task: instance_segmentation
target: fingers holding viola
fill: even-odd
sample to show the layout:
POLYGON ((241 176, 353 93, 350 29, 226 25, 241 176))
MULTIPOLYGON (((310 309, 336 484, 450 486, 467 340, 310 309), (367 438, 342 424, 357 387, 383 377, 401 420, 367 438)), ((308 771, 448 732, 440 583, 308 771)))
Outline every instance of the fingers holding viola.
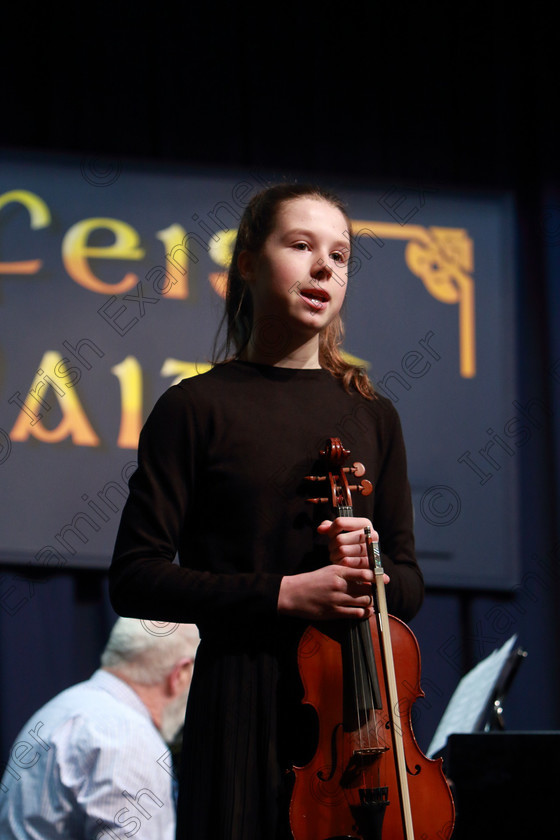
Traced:
POLYGON ((373 574, 369 569, 354 568, 343 565, 334 565, 326 568, 332 573, 326 577, 329 585, 325 594, 325 599, 321 606, 321 616, 316 616, 324 619, 349 618, 359 618, 368 617, 374 613, 372 608, 373 600, 372 596, 373 574))
POLYGON ((340 565, 331 565, 311 572, 282 578, 278 602, 278 612, 313 620, 321 620, 341 618, 360 618, 372 615, 372 589, 373 573, 368 569, 358 569, 340 565))
POLYGON ((370 520, 362 517, 337 517, 334 521, 326 520, 319 525, 318 532, 328 537, 329 556, 331 563, 360 568, 365 568, 369 566, 364 529, 368 526, 371 530, 373 539, 378 540, 378 534, 374 531, 370 520))
POLYGON ((370 527, 372 530, 372 534, 375 540, 377 535, 373 528, 371 521, 368 518, 349 516, 350 517, 340 516, 332 520, 325 520, 319 527, 320 530, 328 523, 330 531, 334 534, 345 532, 359 531, 363 533, 364 527, 370 527))

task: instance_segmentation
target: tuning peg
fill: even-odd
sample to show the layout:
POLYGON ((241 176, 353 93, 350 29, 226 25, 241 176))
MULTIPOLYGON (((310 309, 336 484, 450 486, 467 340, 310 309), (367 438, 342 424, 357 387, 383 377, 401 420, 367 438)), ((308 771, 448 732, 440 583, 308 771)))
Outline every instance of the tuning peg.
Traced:
POLYGON ((359 478, 365 474, 365 466, 359 462, 355 462, 352 467, 344 467, 343 470, 344 473, 351 473, 359 478))
POLYGON ((372 483, 368 480, 363 480, 360 485, 354 485, 349 487, 349 491, 358 491, 361 495, 366 496, 370 495, 373 491, 373 487, 372 483))

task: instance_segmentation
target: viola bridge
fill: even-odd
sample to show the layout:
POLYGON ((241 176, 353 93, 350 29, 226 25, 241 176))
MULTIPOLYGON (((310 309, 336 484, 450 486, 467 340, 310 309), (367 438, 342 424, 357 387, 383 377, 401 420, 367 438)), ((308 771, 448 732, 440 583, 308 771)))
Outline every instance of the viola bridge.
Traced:
POLYGON ((369 763, 373 760, 380 758, 382 754, 389 750, 389 747, 374 746, 376 747, 361 748, 355 751, 353 758, 359 758, 361 762, 369 763))
POLYGON ((388 747, 374 746, 373 747, 361 748, 353 751, 351 758, 341 776, 340 781, 341 788, 347 788, 354 787, 356 783, 361 777, 364 771, 370 768, 389 749, 388 747))

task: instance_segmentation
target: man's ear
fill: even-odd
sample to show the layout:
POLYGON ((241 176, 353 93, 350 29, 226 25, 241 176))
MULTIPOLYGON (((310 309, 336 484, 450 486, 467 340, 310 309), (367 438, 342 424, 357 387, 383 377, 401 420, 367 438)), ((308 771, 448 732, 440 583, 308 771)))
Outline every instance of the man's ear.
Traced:
POLYGON ((193 661, 192 657, 184 657, 177 662, 167 677, 167 693, 172 697, 182 694, 192 678, 192 671, 193 661))

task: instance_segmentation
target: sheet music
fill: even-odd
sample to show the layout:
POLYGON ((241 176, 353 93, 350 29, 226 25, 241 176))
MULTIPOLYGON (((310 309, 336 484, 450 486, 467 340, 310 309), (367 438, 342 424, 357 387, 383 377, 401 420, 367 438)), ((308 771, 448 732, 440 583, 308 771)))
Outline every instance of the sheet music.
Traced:
POLYGON ((509 656, 517 638, 515 633, 502 647, 494 651, 477 665, 461 679, 445 711, 428 748, 427 756, 432 757, 438 752, 445 747, 449 735, 459 733, 470 733, 474 731, 475 724, 490 700, 499 675, 509 656))

